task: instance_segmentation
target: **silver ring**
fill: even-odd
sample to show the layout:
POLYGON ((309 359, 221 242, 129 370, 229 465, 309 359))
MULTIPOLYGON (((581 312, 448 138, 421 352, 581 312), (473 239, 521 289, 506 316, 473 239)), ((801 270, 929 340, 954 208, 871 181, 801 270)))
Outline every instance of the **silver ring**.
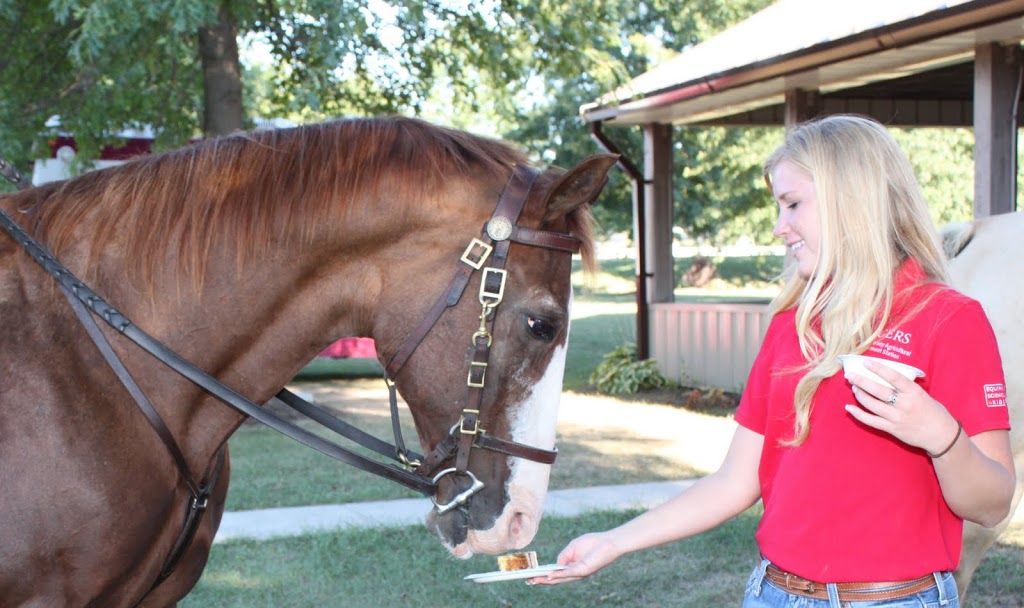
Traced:
POLYGON ((895 404, 897 400, 899 395, 898 391, 894 390, 892 394, 890 396, 885 402, 889 405, 891 406, 895 404))

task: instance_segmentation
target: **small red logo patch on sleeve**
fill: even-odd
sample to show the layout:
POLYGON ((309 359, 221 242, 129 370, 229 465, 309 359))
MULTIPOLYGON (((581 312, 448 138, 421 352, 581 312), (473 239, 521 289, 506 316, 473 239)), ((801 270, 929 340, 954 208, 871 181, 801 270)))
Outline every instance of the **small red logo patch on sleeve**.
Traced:
POLYGON ((1007 407, 1005 384, 987 384, 983 387, 985 395, 986 403, 988 407, 1007 407))

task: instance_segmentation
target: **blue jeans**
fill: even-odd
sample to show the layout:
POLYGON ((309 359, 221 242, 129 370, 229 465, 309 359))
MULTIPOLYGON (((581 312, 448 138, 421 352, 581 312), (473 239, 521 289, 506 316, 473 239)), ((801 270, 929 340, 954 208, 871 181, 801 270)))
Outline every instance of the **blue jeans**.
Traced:
POLYGON ((947 572, 934 574, 937 585, 915 595, 897 599, 878 601, 850 602, 840 602, 834 584, 827 585, 830 599, 816 599, 790 593, 774 585, 765 576, 765 570, 769 564, 768 560, 763 560, 751 575, 746 588, 743 608, 872 608, 876 607, 897 608, 960 608, 956 583, 951 573, 947 572))

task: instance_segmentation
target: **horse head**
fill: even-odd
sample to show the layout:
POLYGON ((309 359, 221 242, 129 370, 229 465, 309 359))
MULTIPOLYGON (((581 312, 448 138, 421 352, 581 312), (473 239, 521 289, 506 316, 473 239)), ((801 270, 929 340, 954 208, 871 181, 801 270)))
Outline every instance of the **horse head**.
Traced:
POLYGON ((403 328, 408 324, 388 313, 376 320, 382 360, 411 409, 427 462, 420 468, 435 476, 438 486, 434 509, 428 517, 428 528, 458 557, 467 558, 475 553, 494 554, 526 546, 534 537, 541 518, 555 442, 556 423, 569 333, 571 301, 571 243, 582 239, 589 248, 588 205, 599 195, 615 156, 601 155, 588 158, 572 170, 551 169, 537 176, 514 174, 500 198, 498 212, 493 201, 480 207, 481 212, 463 222, 464 229, 454 229, 451 250, 476 259, 474 248, 486 241, 495 247, 494 253, 483 250, 485 259, 454 305, 451 289, 440 296, 446 312, 411 331, 390 332, 389 328, 403 328), (506 225, 502 209, 510 197, 521 197, 522 211, 506 225), (500 270, 487 264, 504 255, 500 270), (466 434, 468 450, 455 447, 466 434), (400 342, 403 332, 414 336, 400 342))

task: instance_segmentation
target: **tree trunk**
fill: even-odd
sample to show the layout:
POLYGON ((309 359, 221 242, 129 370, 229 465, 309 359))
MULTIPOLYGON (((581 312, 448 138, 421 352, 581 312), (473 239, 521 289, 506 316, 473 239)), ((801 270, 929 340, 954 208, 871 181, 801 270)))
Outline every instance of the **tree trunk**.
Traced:
POLYGON ((218 21, 215 25, 201 28, 198 33, 199 49, 203 69, 204 103, 203 129, 205 137, 210 137, 226 134, 243 129, 243 117, 241 67, 237 39, 237 26, 232 16, 223 9, 218 12, 218 21))

